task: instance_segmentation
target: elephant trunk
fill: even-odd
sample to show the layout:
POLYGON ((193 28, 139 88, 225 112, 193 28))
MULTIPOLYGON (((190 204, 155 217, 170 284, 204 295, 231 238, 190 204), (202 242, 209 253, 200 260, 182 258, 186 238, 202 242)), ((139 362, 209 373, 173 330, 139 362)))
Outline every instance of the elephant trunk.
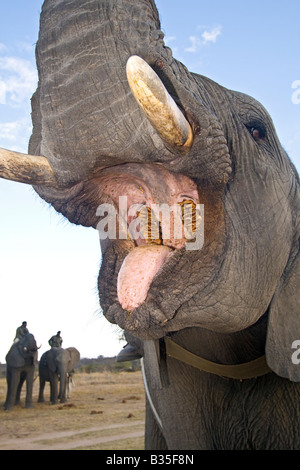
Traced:
POLYGON ((43 5, 40 23, 40 32, 36 50, 37 62, 39 73, 39 86, 32 100, 33 134, 30 141, 29 154, 46 156, 61 188, 65 187, 87 178, 96 171, 102 168, 131 160, 133 154, 158 160, 167 152, 162 142, 154 144, 155 132, 144 115, 138 108, 130 91, 126 76, 126 64, 129 57, 134 54, 149 56, 155 52, 162 56, 168 54, 168 50, 164 47, 157 10, 152 0, 96 0, 85 2, 74 0, 68 3, 63 0, 46 0, 43 5))
POLYGON ((66 388, 67 382, 66 384, 67 378, 67 367, 63 365, 61 365, 58 370, 59 378, 60 382, 59 389, 59 393, 58 398, 59 398, 61 403, 67 402, 66 401, 66 388))

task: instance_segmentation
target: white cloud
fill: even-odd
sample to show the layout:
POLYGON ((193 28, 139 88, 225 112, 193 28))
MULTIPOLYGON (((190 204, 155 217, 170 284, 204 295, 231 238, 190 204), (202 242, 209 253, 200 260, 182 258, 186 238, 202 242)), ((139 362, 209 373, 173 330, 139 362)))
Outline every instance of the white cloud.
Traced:
POLYGON ((201 40, 195 36, 190 36, 189 39, 191 43, 191 46, 185 49, 186 52, 190 52, 192 53, 196 52, 201 45, 201 40))
POLYGON ((206 44, 210 42, 215 43, 217 39, 217 38, 221 33, 222 27, 220 26, 216 26, 211 29, 212 30, 207 30, 202 33, 203 44, 206 44))
POLYGON ((31 134, 32 126, 29 118, 25 118, 10 122, 0 123, 0 139, 2 147, 10 148, 12 150, 23 153, 27 153, 28 141, 30 134, 31 134))
POLYGON ((37 73, 35 68, 29 61, 15 57, 0 57, 0 104, 8 104, 15 107, 20 105, 29 100, 36 87, 37 81, 37 73))
POLYGON ((13 140, 17 140, 17 135, 20 131, 24 129, 24 125, 28 127, 28 123, 26 123, 24 119, 20 119, 22 120, 15 121, 13 122, 1 123, 0 130, 0 138, 2 139, 13 140))
POLYGON ((0 104, 5 104, 6 102, 6 86, 5 82, 1 81, 1 78, 0 80, 0 104))
MULTIPOLYGON (((191 44, 190 47, 184 49, 187 52, 195 53, 202 46, 206 45, 210 43, 216 43, 217 39, 221 34, 222 28, 222 26, 218 25, 220 26, 215 26, 211 28, 210 29, 206 28, 205 29, 201 35, 201 37, 195 36, 191 36, 190 35, 189 40, 191 44)), ((205 27, 201 26, 197 29, 202 29, 205 27)))

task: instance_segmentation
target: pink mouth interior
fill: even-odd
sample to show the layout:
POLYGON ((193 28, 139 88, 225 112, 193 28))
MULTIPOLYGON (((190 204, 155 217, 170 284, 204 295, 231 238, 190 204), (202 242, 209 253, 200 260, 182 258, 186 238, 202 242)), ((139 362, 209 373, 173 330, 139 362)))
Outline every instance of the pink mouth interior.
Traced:
MULTIPOLYGON (((109 197, 117 206, 120 195, 126 195, 128 202, 128 208, 132 205, 137 203, 149 207, 153 204, 166 204, 172 206, 186 199, 191 199, 197 202, 198 198, 197 188, 194 182, 189 178, 180 174, 174 174, 168 171, 162 166, 158 164, 139 165, 135 164, 129 164, 105 170, 100 178, 100 187, 105 188, 104 196, 109 197)), ((136 241, 136 246, 126 257, 119 272, 117 285, 118 299, 123 309, 131 312, 142 304, 146 298, 153 279, 174 250, 182 248, 185 244, 186 240, 163 239, 161 244, 144 243, 141 239, 136 241)))
POLYGON ((118 299, 124 310, 132 311, 138 307, 145 301, 151 284, 154 277, 162 266, 172 251, 172 249, 163 245, 143 245, 133 249, 125 259, 119 272, 117 289, 118 291, 118 299))

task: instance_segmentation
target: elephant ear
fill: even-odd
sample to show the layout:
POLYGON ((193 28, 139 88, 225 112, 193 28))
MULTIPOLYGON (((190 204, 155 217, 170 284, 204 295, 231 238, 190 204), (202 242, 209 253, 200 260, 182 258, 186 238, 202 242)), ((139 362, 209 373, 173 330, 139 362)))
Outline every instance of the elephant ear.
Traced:
POLYGON ((8 352, 6 356, 6 361, 7 365, 14 368, 23 367, 24 367, 25 363, 25 361, 24 357, 20 354, 17 342, 16 344, 13 344, 11 348, 8 352))
POLYGON ((66 349, 69 351, 70 357, 70 361, 72 368, 80 359, 80 355, 79 351, 75 348, 74 347, 70 347, 66 349))
POLYGON ((278 375, 289 379, 294 382, 300 382, 300 279, 300 255, 298 250, 297 253, 290 261, 278 285, 270 306, 269 313, 269 320, 266 347, 266 352, 267 362, 270 368, 278 375))

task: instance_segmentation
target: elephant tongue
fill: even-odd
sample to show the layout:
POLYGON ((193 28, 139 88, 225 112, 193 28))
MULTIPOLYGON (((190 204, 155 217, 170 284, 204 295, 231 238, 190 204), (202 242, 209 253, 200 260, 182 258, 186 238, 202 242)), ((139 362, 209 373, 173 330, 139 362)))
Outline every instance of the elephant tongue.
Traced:
POLYGON ((117 285, 118 299, 123 309, 130 311, 132 311, 141 305, 145 300, 152 281, 154 277, 169 255, 172 251, 169 247, 162 245, 143 245, 135 248, 128 254, 123 263, 119 272, 117 285))

